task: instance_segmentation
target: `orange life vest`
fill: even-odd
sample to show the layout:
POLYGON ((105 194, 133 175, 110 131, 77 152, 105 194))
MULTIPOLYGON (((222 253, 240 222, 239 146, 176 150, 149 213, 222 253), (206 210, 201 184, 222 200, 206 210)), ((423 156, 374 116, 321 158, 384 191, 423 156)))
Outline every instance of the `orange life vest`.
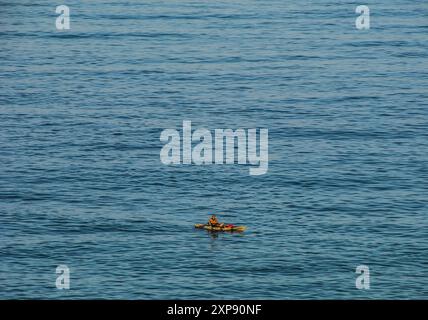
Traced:
POLYGON ((209 221, 209 224, 214 225, 218 224, 218 221, 216 217, 211 217, 209 221))

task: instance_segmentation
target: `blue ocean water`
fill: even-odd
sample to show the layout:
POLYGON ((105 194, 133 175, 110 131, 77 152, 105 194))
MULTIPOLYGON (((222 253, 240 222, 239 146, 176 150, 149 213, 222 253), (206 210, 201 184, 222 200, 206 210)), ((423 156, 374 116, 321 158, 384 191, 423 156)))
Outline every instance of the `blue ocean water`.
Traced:
POLYGON ((371 30, 356 30, 355 1, 257 1, 253 0, 221 1, 67 1, 71 16, 71 31, 55 30, 55 4, 51 1, 0 1, 0 298, 70 299, 101 298, 130 299, 361 299, 426 299, 428 294, 428 185, 428 5, 427 1, 365 0, 371 11, 371 30), (269 172, 261 176, 250 176, 246 165, 166 166, 160 162, 160 133, 167 128, 180 128, 183 120, 191 120, 195 128, 269 128, 269 172), (213 234, 194 229, 192 224, 205 222, 211 212, 218 212, 221 221, 249 226, 243 234, 213 234), (70 290, 57 290, 55 268, 65 263, 71 270, 70 290), (370 269, 370 290, 355 289, 356 266, 367 265, 370 269))

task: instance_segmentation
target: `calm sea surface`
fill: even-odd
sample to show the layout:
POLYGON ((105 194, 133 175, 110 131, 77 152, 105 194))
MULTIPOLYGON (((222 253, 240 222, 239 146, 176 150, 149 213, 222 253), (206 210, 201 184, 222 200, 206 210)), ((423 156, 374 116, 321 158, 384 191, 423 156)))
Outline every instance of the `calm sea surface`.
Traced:
POLYGON ((71 11, 71 31, 55 30, 55 5, 52 1, 0 1, 0 298, 52 299, 114 298, 125 299, 245 299, 428 298, 428 2, 420 1, 364 0, 371 10, 371 30, 360 31, 355 28, 355 1, 214 1, 65 1, 71 11), (160 162, 160 133, 167 128, 181 129, 183 120, 191 120, 194 128, 269 128, 269 172, 261 176, 250 176, 246 165, 166 166, 160 162), (210 212, 221 212, 219 220, 249 226, 244 234, 210 234, 192 227, 207 220, 210 212), (71 270, 70 290, 55 289, 55 267, 65 263, 71 270), (355 289, 356 266, 370 266, 371 290, 355 289))

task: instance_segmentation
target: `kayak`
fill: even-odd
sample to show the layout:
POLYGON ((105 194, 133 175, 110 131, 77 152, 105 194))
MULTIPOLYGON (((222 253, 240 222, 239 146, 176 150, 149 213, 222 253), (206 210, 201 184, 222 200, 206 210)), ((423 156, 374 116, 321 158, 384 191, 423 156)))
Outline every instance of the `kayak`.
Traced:
POLYGON ((221 226, 213 226, 205 224, 195 224, 195 228, 208 230, 211 231, 226 231, 237 232, 241 232, 245 231, 247 227, 245 226, 237 226, 229 224, 221 226))

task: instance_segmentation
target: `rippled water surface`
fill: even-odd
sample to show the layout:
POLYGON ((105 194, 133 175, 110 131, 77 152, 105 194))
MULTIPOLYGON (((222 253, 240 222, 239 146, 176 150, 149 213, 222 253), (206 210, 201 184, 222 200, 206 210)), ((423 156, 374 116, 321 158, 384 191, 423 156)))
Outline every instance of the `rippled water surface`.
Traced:
POLYGON ((428 234, 427 182, 428 174, 428 3, 424 1, 365 1, 372 13, 370 30, 360 31, 355 28, 355 1, 349 1, 223 1, 67 1, 71 14, 71 30, 62 32, 55 30, 55 5, 52 1, 0 1, 0 298, 74 298, 167 299, 250 298, 254 299, 359 298, 427 298, 428 234), (166 166, 160 162, 160 134, 164 128, 180 128, 183 120, 191 120, 194 128, 269 128, 269 172, 261 176, 250 176, 246 165, 166 166), (247 233, 211 235, 192 226, 207 220, 209 212, 222 212, 220 220, 249 226, 247 233), (71 290, 55 289, 55 267, 63 263, 71 268, 71 290), (362 264, 370 266, 371 291, 355 289, 355 267, 362 264))

